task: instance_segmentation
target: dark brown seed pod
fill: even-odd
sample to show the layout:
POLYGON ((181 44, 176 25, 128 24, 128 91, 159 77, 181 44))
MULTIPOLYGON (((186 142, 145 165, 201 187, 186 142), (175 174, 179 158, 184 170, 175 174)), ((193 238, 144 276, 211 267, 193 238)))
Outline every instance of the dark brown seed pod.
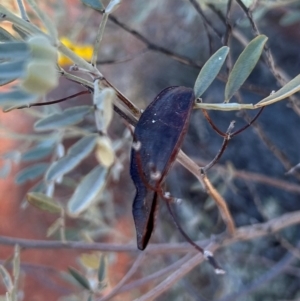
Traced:
POLYGON ((137 243, 139 249, 144 250, 147 245, 154 227, 155 214, 157 207, 159 192, 161 192, 161 186, 167 174, 179 151, 188 127, 189 118, 192 110, 195 99, 193 89, 184 87, 170 87, 163 90, 146 109, 141 116, 136 126, 134 134, 134 145, 132 148, 130 173, 137 190, 133 205, 133 214, 137 235, 137 243))

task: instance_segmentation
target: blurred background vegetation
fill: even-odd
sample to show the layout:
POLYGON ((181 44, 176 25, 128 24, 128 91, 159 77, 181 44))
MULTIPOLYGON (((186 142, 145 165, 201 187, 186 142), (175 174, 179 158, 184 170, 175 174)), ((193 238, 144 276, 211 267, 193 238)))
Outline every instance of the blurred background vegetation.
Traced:
MULTIPOLYGON (((227 1, 137 0, 125 0, 113 14, 116 19, 108 21, 98 57, 98 68, 112 84, 140 108, 144 109, 164 87, 176 85, 193 87, 200 68, 216 50, 222 46, 226 32, 229 27, 230 60, 234 62, 245 46, 254 36, 249 20, 239 5, 233 0, 230 14, 226 20, 227 1), (195 1, 200 6, 208 24, 194 7, 195 1), (188 65, 179 61, 178 57, 190 58, 188 65), (136 36, 138 31, 148 42, 136 36)), ((207 175, 226 201, 237 227, 259 223, 300 209, 299 199, 300 189, 297 168, 293 169, 300 161, 299 153, 300 103, 298 99, 291 101, 283 101, 267 107, 254 125, 232 140, 218 163, 207 175)), ((223 276, 216 275, 208 264, 204 263, 196 267, 155 300, 235 300, 248 301, 300 300, 299 225, 285 229, 279 233, 250 241, 242 241, 220 249, 215 255, 227 273, 223 276)), ((19 279, 19 300, 89 300, 99 300, 113 289, 140 255, 138 251, 125 253, 107 252, 103 261, 103 253, 74 250, 21 249, 21 271, 19 279), (75 267, 95 288, 99 260, 106 269, 105 288, 100 287, 92 298, 80 279, 79 284, 68 270, 69 266, 75 267)), ((24 169, 38 163, 48 163, 51 159, 51 151, 42 158, 24 159, 24 154, 35 145, 33 123, 42 115, 60 111, 58 105, 38 109, 1 113, 1 145, 2 167, 9 161, 12 168, 6 178, 0 179, 0 234, 9 237, 46 240, 47 232, 57 217, 26 204, 25 196, 41 179, 25 179, 19 186, 14 181, 24 169)), ((108 134, 114 143, 120 145, 116 153, 120 165, 115 166, 104 191, 98 201, 77 218, 65 217, 66 240, 89 241, 136 245, 131 209, 135 191, 129 175, 129 158, 131 139, 121 118, 115 113, 108 134)), ((300 1, 244 1, 251 10, 261 34, 265 34, 277 68, 292 79, 300 71, 300 1)), ((193 240, 204 240, 225 231, 218 209, 211 198, 205 193, 196 178, 179 164, 175 164, 167 179, 167 190, 184 201, 175 207, 182 226, 193 240)), ((38 2, 57 27, 60 39, 88 61, 102 14, 77 1, 51 1, 38 2)), ((182 150, 201 166, 212 160, 223 141, 210 127, 200 110, 194 110, 182 150)), ((247 80, 247 86, 240 90, 235 102, 255 103, 280 87, 269 67, 261 60, 247 80)), ((170 252, 154 255, 146 253, 131 281, 142 279, 179 261, 184 255, 170 252)), ((87 174, 98 162, 90 155, 56 187, 56 196, 62 204, 66 204, 83 175, 87 174)), ((169 244, 184 242, 173 223, 162 201, 154 234, 149 242, 169 244)), ((238 128, 246 123, 245 112, 210 111, 211 119, 225 132, 230 121, 234 119, 238 128)), ((62 77, 57 87, 47 95, 47 100, 59 99, 81 91, 83 87, 62 77)), ((134 300, 153 288, 166 277, 167 273, 142 286, 134 285, 132 289, 109 300, 134 300)), ((223 103, 224 80, 216 79, 203 96, 203 102, 223 103)), ((10 273, 14 251, 12 247, 1 246, 0 259, 10 273)), ((91 96, 86 95, 61 103, 63 109, 78 105, 92 105, 91 96)), ((93 130, 94 122, 93 116, 88 116, 78 127, 85 130, 93 130)), ((17 5, 11 1, 1 1, 6 8, 17 11, 17 5)), ((67 150, 79 138, 69 138, 62 142, 67 150)), ((32 21, 40 25, 30 8, 27 13, 32 21)), ((60 57, 60 63, 67 70, 69 62, 60 57)), ((9 24, 2 22, 1 26, 14 34, 9 24)), ((60 239, 58 230, 48 240, 60 239)), ((4 284, 0 289, 3 297, 7 289, 4 284)), ((227 74, 226 65, 221 74, 227 74)))

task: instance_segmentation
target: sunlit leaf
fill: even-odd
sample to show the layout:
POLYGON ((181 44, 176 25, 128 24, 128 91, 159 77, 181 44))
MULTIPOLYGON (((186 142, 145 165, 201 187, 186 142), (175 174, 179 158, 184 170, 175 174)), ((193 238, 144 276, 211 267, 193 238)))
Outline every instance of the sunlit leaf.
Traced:
POLYGON ((260 57, 263 50, 265 44, 268 38, 264 35, 259 35, 251 41, 240 55, 235 64, 230 74, 229 75, 227 83, 225 89, 225 102, 228 102, 231 98, 238 90, 248 77, 254 68, 258 61, 260 57))
POLYGON ((44 174, 47 169, 49 165, 48 163, 38 163, 36 164, 35 164, 25 168, 19 172, 16 176, 15 180, 16 184, 23 184, 28 181, 34 180, 40 177, 44 174))
POLYGON ((27 199, 30 204, 37 208, 41 210, 50 212, 51 213, 60 213, 61 211, 61 206, 57 203, 51 198, 42 193, 38 192, 31 192, 27 194, 27 199))
POLYGON ((30 61, 26 67, 26 73, 21 82, 21 87, 28 92, 40 95, 44 95, 49 92, 53 89, 58 85, 58 79, 59 75, 56 69, 55 63, 50 61, 36 59, 30 61))
POLYGON ((290 81, 280 89, 276 92, 265 98, 256 104, 255 107, 260 107, 274 103, 283 99, 287 98, 292 95, 299 91, 300 91, 300 74, 290 81))
POLYGON ((102 12, 103 10, 104 12, 104 7, 100 0, 81 0, 82 3, 94 9, 102 12))
POLYGON ((51 237, 53 235, 60 229, 61 225, 61 218, 57 218, 59 219, 55 220, 53 224, 51 224, 51 225, 47 230, 46 238, 47 237, 51 237))
POLYGON ((8 42, 6 43, 0 43, 0 59, 18 60, 19 61, 23 59, 28 58, 30 53, 29 49, 26 43, 24 42, 8 42))
POLYGON ((38 121, 34 124, 34 128, 41 131, 57 129, 58 128, 65 127, 76 124, 82 121, 87 114, 92 110, 91 106, 77 106, 79 107, 75 107, 64 110, 62 113, 56 113, 46 117, 38 121))
POLYGON ((226 58, 229 51, 229 47, 225 46, 224 46, 214 53, 202 68, 196 80, 194 87, 194 91, 196 98, 199 98, 206 90, 208 88, 219 72, 226 58))
POLYGON ((90 286, 89 282, 85 276, 80 273, 80 272, 75 269, 71 267, 68 268, 69 272, 78 283, 85 289, 90 290, 90 286))
POLYGON ((44 146, 38 145, 27 151, 22 154, 21 161, 26 162, 32 161, 36 161, 44 158, 50 155, 53 150, 53 146, 44 146))
POLYGON ((85 253, 80 255, 80 260, 82 264, 83 265, 88 268, 93 269, 98 269, 99 265, 99 255, 95 253, 92 253, 90 254, 85 253))
POLYGON ((104 188, 106 181, 107 170, 101 166, 97 166, 88 174, 82 180, 77 187, 73 195, 69 201, 67 207, 70 215, 77 215, 79 214, 89 207, 104 188))
POLYGON ((113 164, 115 158, 115 154, 110 140, 107 136, 102 136, 97 139, 97 145, 95 153, 95 155, 99 163, 108 168, 113 164))
POLYGON ((109 14, 113 13, 118 7, 120 4, 122 0, 110 0, 110 1, 105 10, 106 13, 109 14))
POLYGON ((97 138, 97 135, 91 135, 82 138, 73 145, 68 151, 65 157, 63 157, 57 161, 52 164, 45 175, 45 179, 48 181, 54 180, 62 176, 72 170, 79 165, 82 160, 84 159, 91 153, 95 146, 97 138))

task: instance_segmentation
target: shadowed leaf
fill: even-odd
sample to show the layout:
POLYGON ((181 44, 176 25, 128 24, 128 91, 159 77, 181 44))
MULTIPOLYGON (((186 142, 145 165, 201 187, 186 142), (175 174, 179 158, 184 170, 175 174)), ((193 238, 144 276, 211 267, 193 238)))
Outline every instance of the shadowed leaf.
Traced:
POLYGON ((37 208, 41 210, 50 212, 51 213, 60 213, 61 211, 61 206, 57 203, 51 198, 42 193, 38 192, 31 192, 27 194, 27 199, 30 204, 37 208))
POLYGON ((137 191, 133 204, 133 214, 137 235, 138 248, 142 250, 147 246, 149 240, 154 226, 154 222, 157 205, 157 193, 146 186, 158 187, 163 181, 176 157, 182 143, 187 130, 189 118, 192 110, 195 99, 193 89, 182 87, 170 87, 163 90, 146 109, 141 116, 136 126, 134 134, 134 142, 135 146, 132 147, 130 173, 137 191), (155 169, 156 176, 152 177, 155 169))
POLYGON ((77 270, 71 267, 68 268, 69 272, 72 276, 84 289, 91 290, 89 282, 85 276, 83 275, 77 270))
POLYGON ((101 253, 100 259, 98 271, 98 280, 100 284, 105 282, 104 281, 106 280, 107 268, 106 256, 102 254, 101 253))
POLYGON ((231 98, 238 90, 248 77, 254 68, 258 61, 260 57, 263 50, 265 44, 268 38, 264 35, 259 35, 251 41, 240 55, 232 69, 231 73, 229 75, 227 83, 225 89, 225 102, 228 102, 231 98))

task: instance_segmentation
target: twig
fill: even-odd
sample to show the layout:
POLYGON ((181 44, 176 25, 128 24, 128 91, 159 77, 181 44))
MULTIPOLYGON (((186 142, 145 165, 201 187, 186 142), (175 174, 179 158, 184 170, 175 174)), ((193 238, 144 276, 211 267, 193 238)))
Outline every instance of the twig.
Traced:
POLYGON ((125 24, 118 20, 115 16, 111 15, 109 15, 109 20, 142 42, 146 45, 147 45, 148 49, 162 53, 166 55, 183 64, 191 66, 198 68, 202 68, 202 65, 196 64, 193 60, 186 57, 178 54, 170 50, 156 44, 152 42, 137 31, 130 28, 125 24))
POLYGON ((213 186, 205 174, 202 175, 202 176, 207 192, 214 200, 218 207, 221 214, 222 218, 226 225, 229 233, 234 236, 235 231, 236 231, 234 222, 232 217, 225 200, 213 186))
POLYGON ((34 0, 27 0, 32 9, 38 17, 42 22, 46 28, 49 34, 52 38, 55 45, 58 41, 58 33, 56 28, 53 24, 51 20, 48 15, 44 13, 45 12, 41 10, 34 0))
POLYGON ((226 26, 226 30, 224 38, 224 45, 227 45, 228 47, 230 35, 232 30, 231 28, 230 19, 230 13, 232 6, 232 0, 229 0, 227 4, 227 8, 225 20, 226 26))
POLYGON ((251 283, 247 286, 237 292, 220 299, 217 301, 228 301, 241 300, 241 297, 254 291, 255 291, 261 287, 261 286, 265 285, 274 278, 282 273, 283 270, 292 263, 295 259, 295 258, 292 254, 288 253, 284 257, 265 273, 256 279, 251 283))
POLYGON ((105 28, 108 18, 109 14, 108 14, 104 12, 102 15, 102 19, 98 29, 93 50, 93 54, 92 56, 91 63, 94 67, 96 65, 100 44, 102 40, 104 33, 105 28))
POLYGON ((105 301, 109 300, 116 295, 119 294, 120 291, 124 285, 134 274, 140 266, 143 261, 145 257, 145 253, 141 252, 138 257, 134 262, 133 264, 126 274, 121 280, 113 289, 110 293, 103 297, 97 300, 98 301, 105 301))
POLYGON ((207 25, 220 39, 222 38, 222 34, 218 31, 208 19, 203 12, 198 2, 194 0, 189 0, 189 1, 193 6, 195 9, 203 19, 204 21, 207 25))
POLYGON ((23 0, 17 0, 17 2, 19 9, 22 19, 26 21, 26 22, 30 22, 30 21, 25 8, 24 5, 23 0))
POLYGON ((162 277, 175 271, 184 263, 189 260, 192 256, 192 254, 191 253, 187 253, 187 254, 177 261, 162 269, 143 278, 136 280, 125 285, 120 289, 119 293, 121 293, 129 291, 133 289, 136 289, 140 287, 150 283, 154 281, 158 281, 160 277, 162 277))

